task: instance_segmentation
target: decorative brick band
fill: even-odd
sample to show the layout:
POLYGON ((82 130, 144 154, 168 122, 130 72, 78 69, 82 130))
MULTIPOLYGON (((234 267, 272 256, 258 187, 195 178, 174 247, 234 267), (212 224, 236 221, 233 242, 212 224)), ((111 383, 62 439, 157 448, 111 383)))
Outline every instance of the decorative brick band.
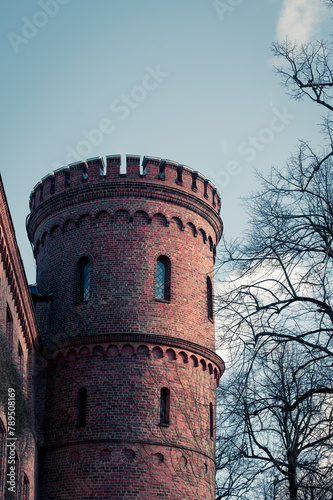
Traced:
POLYGON ((72 361, 81 357, 84 348, 86 352, 91 358, 97 349, 102 350, 101 354, 104 356, 108 354, 115 356, 125 355, 128 356, 136 356, 138 348, 143 347, 147 349, 146 356, 154 355, 157 358, 167 357, 170 361, 174 361, 180 358, 184 364, 191 361, 195 367, 199 367, 204 371, 208 371, 209 375, 213 375, 217 385, 224 371, 225 367, 223 360, 214 352, 204 347, 186 340, 167 336, 147 334, 125 333, 105 334, 82 338, 69 338, 60 343, 46 347, 51 358, 51 364, 55 363, 57 364, 63 360, 72 361), (181 351, 176 352, 171 348, 174 348, 181 351), (110 351, 114 347, 112 355, 110 351), (188 350, 192 354, 186 354, 188 350), (165 347, 164 351, 161 346, 165 347))
POLYGON ((34 244, 34 251, 35 255, 38 255, 41 245, 44 246, 49 237, 53 238, 60 234, 65 234, 69 227, 79 229, 82 216, 90 216, 92 225, 97 221, 100 214, 109 217, 109 222, 114 223, 119 213, 127 213, 128 223, 131 224, 135 224, 136 218, 138 215, 140 223, 151 224, 155 217, 164 217, 164 224, 166 227, 173 223, 177 226, 180 231, 184 231, 186 227, 190 228, 190 233, 194 237, 201 236, 204 246, 208 241, 209 249, 212 253, 215 262, 216 248, 216 244, 211 236, 206 234, 203 228, 197 228, 195 224, 190 221, 184 222, 178 217, 174 216, 169 218, 164 214, 160 212, 149 215, 145 210, 136 210, 134 214, 132 215, 126 210, 121 209, 112 214, 108 211, 104 210, 103 211, 96 209, 95 213, 91 214, 84 213, 78 214, 75 221, 71 218, 55 223, 54 218, 52 221, 50 227, 46 228, 40 238, 37 238, 34 244))
POLYGON ((188 453, 194 453, 202 456, 206 458, 211 461, 215 466, 216 461, 209 455, 200 450, 188 447, 180 446, 174 443, 162 443, 157 441, 139 440, 129 440, 106 438, 101 439, 92 439, 72 441, 66 445, 62 444, 43 445, 41 448, 44 450, 53 450, 66 448, 71 448, 76 446, 94 444, 98 444, 105 445, 109 443, 115 444, 128 445, 156 446, 158 447, 165 448, 175 449, 175 448, 188 453))
POLYGON ((14 271, 11 263, 3 237, 1 235, 1 228, 0 230, 0 249, 1 261, 3 264, 4 269, 7 280, 16 310, 22 330, 23 336, 29 352, 31 352, 32 346, 32 339, 30 338, 27 323, 23 309, 17 284, 14 271))
POLYGON ((122 198, 140 199, 145 198, 152 200, 162 201, 169 204, 183 207, 197 214, 209 223, 213 228, 215 232, 217 243, 221 236, 223 227, 221 219, 218 214, 206 201, 186 192, 183 192, 176 188, 154 184, 128 182, 94 184, 90 185, 86 184, 78 188, 74 188, 51 197, 39 204, 37 208, 33 209, 27 220, 27 228, 30 241, 32 241, 34 232, 37 226, 46 218, 57 211, 68 207, 74 204, 76 205, 84 202, 103 199, 122 198))

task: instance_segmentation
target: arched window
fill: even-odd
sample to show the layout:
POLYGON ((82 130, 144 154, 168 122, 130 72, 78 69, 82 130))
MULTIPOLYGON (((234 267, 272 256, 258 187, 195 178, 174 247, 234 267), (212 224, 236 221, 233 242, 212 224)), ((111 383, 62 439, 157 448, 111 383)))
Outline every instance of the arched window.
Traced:
POLYGON ((84 427, 86 424, 86 419, 87 399, 87 389, 85 388, 80 388, 78 391, 78 397, 77 418, 77 426, 80 427, 84 427))
POLYGON ((213 320, 213 296, 212 283, 210 277, 207 277, 207 307, 208 319, 213 320))
POLYGON ((160 394, 160 425, 169 425, 170 421, 170 390, 167 388, 162 388, 160 394))
POLYGON ((165 300, 170 300, 170 289, 171 267, 170 261, 166 256, 161 256, 157 258, 156 273, 156 299, 165 300))
POLYGON ((79 262, 79 302, 85 302, 89 300, 90 292, 90 260, 87 258, 82 258, 79 262))
POLYGON ((213 405, 214 404, 210 403, 209 412, 209 416, 210 434, 210 439, 213 439, 214 437, 214 418, 213 405))

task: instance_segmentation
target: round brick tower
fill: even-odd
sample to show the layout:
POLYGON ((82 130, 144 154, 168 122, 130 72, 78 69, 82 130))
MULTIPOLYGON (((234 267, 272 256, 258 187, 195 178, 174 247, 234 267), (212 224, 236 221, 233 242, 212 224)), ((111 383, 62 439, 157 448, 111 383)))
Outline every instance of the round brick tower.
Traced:
POLYGON ((216 388, 224 368, 222 360, 215 354, 213 307, 213 270, 216 246, 221 236, 220 199, 215 187, 198 172, 174 162, 145 156, 140 170, 140 156, 126 156, 126 173, 120 173, 121 156, 108 156, 106 170, 102 158, 95 158, 59 169, 36 185, 31 195, 27 228, 37 262, 37 313, 48 364, 46 369, 40 480, 40 500, 76 499, 213 500, 215 480, 215 428, 216 388))

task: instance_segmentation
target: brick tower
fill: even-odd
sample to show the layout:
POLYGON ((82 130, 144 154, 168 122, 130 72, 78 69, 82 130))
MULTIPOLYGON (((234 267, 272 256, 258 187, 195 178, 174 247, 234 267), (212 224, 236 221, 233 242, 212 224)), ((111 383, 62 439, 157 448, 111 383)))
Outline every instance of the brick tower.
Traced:
POLYGON ((41 444, 40 459, 40 500, 76 499, 213 500, 215 477, 215 424, 216 388, 224 368, 222 360, 215 353, 213 307, 213 270, 216 246, 221 236, 220 199, 216 190, 201 174, 177 163, 153 157, 144 157, 140 168, 140 156, 126 156, 126 173, 120 173, 121 157, 107 156, 105 168, 103 158, 94 158, 62 168, 45 177, 35 187, 31 195, 27 228, 37 262, 37 286, 33 291, 47 366, 40 376, 39 412, 41 444))

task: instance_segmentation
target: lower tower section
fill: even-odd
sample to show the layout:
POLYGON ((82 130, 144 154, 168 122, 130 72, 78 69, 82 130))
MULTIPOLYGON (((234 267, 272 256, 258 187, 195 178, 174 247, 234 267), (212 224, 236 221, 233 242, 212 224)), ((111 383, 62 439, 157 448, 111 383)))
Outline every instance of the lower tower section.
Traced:
POLYGON ((219 359, 215 354, 188 342, 148 335, 122 334, 92 339, 93 343, 80 343, 61 350, 49 365, 45 425, 46 430, 41 473, 41 498, 50 500, 69 499, 132 499, 213 500, 215 469, 215 402, 216 386, 223 368, 219 359))

